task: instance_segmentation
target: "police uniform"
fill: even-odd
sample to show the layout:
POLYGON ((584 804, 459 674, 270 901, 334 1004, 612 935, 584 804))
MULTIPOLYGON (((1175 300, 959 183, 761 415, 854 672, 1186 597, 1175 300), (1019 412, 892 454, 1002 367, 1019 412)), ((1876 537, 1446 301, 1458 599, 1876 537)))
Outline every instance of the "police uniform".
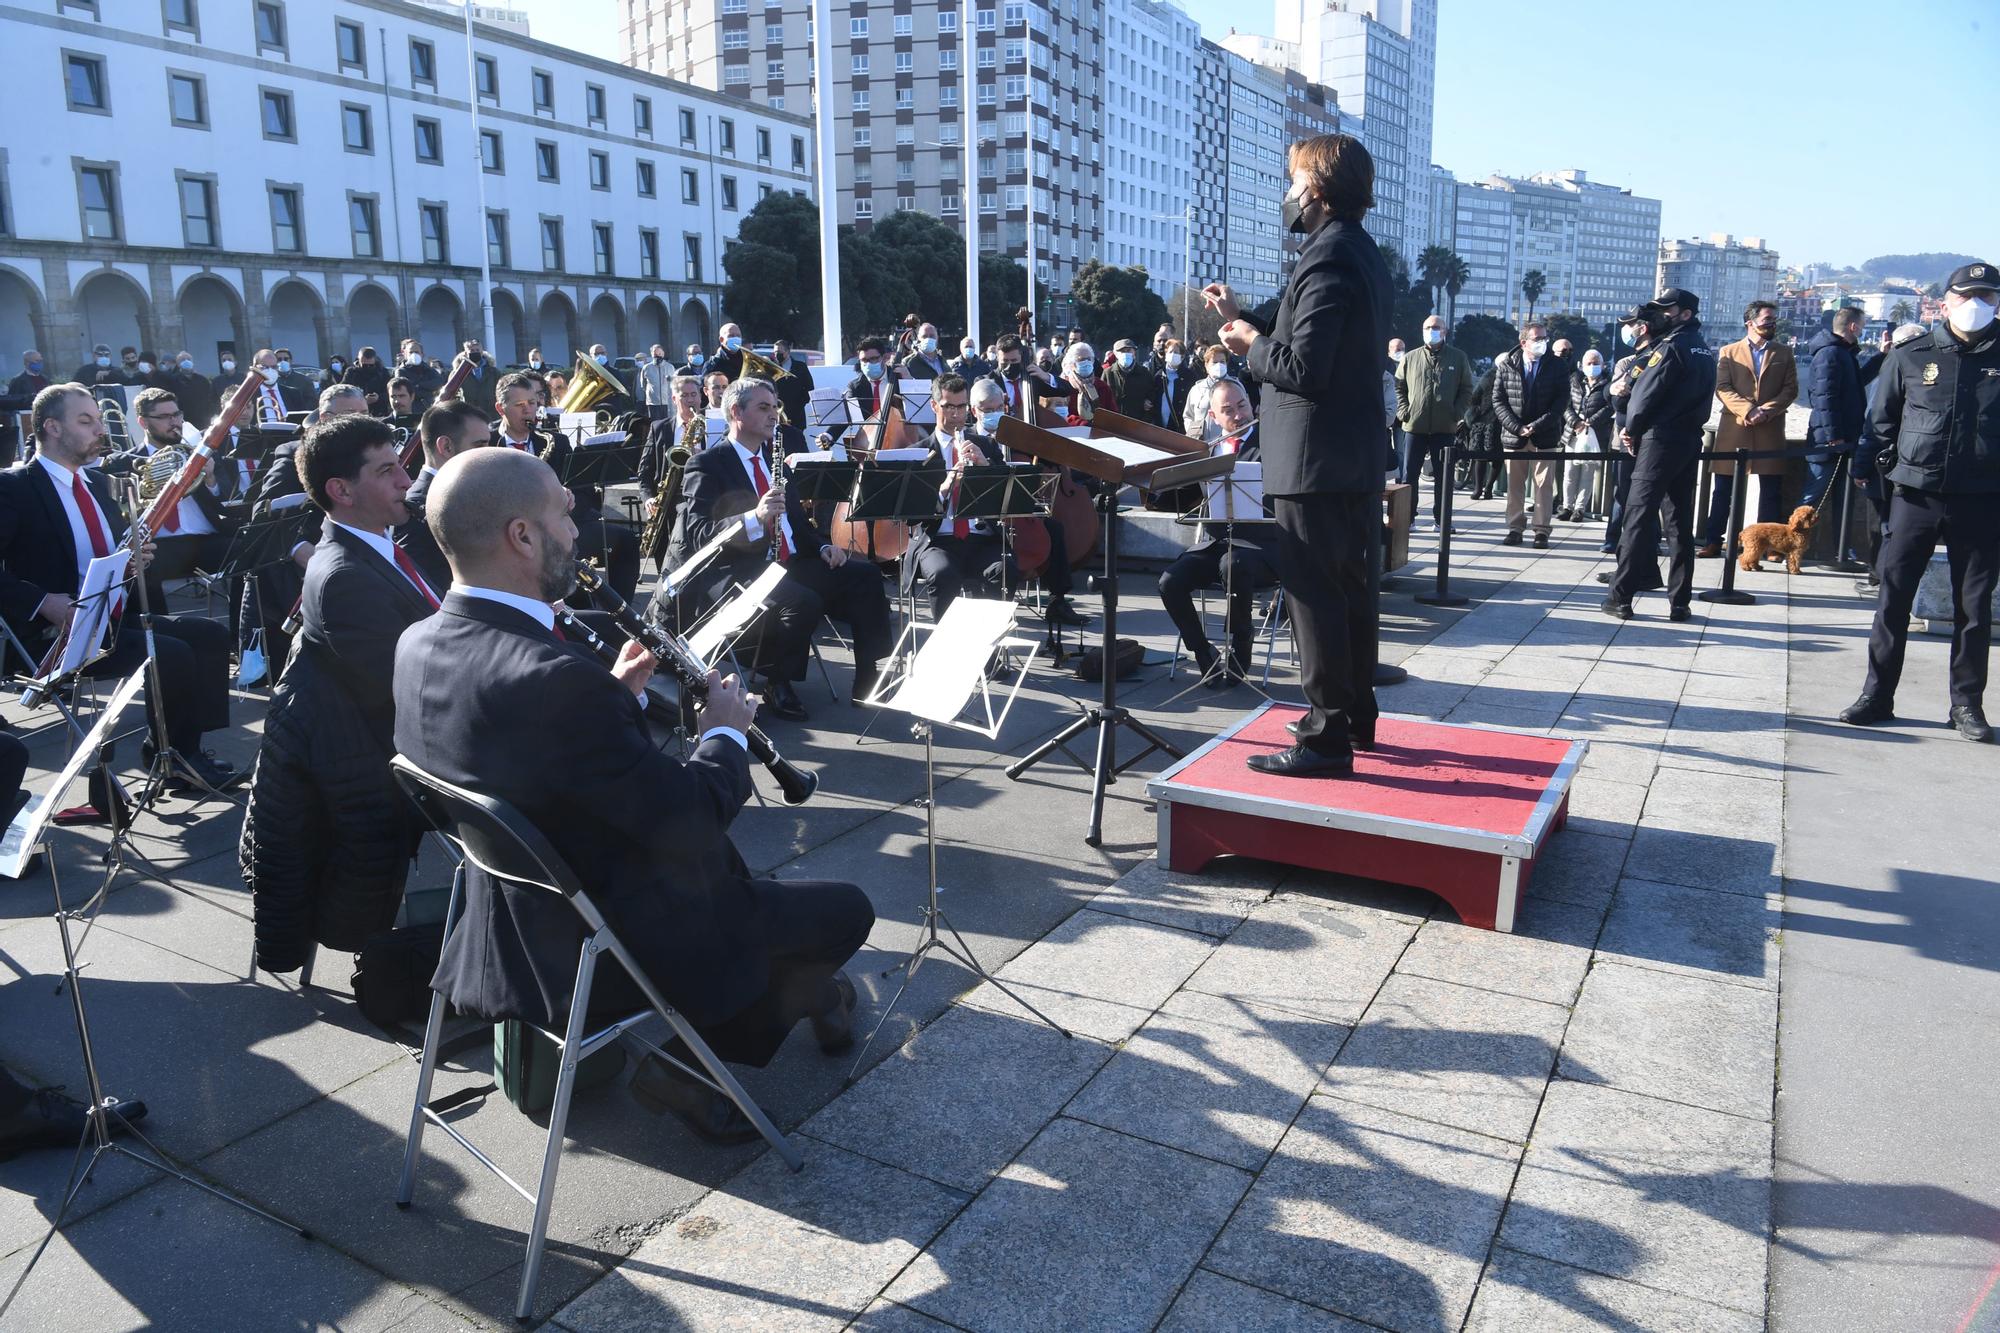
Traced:
MULTIPOLYGON (((1982 711, 1992 630, 1991 607, 2000 566, 2000 320, 1963 336, 1947 323, 1889 352, 1879 380, 1869 423, 1880 450, 1891 494, 1878 561, 1881 592, 1868 646, 1869 672, 1861 697, 1841 715, 1844 721, 1865 724, 1891 720, 1916 589, 1940 538, 1948 553, 1955 614, 1949 673, 1950 720, 1967 739, 1990 739, 1982 711)), ((1947 289, 1993 303, 2000 295, 2000 267, 1976 262, 1954 271, 1947 289)))
MULTIPOLYGON (((1656 552, 1664 518, 1668 550, 1669 573, 1665 583, 1673 619, 1687 619, 1694 571, 1693 526, 1702 432, 1713 398, 1717 367, 1714 354, 1701 335, 1699 319, 1689 318, 1644 350, 1634 369, 1624 428, 1635 446, 1621 525, 1617 565, 1602 610, 1618 618, 1630 618, 1632 596, 1662 586, 1656 552)), ((1681 289, 1668 288, 1627 318, 1641 321, 1652 311, 1672 307, 1698 311, 1698 297, 1681 289)))

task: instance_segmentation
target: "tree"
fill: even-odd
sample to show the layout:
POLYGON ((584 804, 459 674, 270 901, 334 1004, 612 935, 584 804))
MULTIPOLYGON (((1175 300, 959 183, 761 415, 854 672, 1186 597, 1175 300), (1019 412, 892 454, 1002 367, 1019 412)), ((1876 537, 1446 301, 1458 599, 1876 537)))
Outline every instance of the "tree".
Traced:
POLYGON ((1452 342, 1474 360, 1497 357, 1518 343, 1520 334, 1515 326, 1497 317, 1481 314, 1469 314, 1456 325, 1452 342))
POLYGON ((1898 324, 1913 322, 1916 317, 1916 312, 1907 300, 1900 300, 1888 311, 1888 316, 1891 322, 1898 324))
POLYGON ((1533 321, 1536 304, 1546 287, 1546 276, 1540 269, 1532 269, 1525 273, 1521 283, 1521 291, 1527 302, 1527 312, 1529 320, 1533 321))
POLYGON ((868 234, 879 245, 894 254, 901 272, 917 295, 912 307, 923 319, 938 325, 943 340, 951 344, 964 329, 965 315, 964 282, 964 240, 961 232, 930 214, 915 210, 897 210, 875 223, 868 234))
POLYGON ((1027 301, 1027 272, 1025 266, 1016 260, 993 254, 981 254, 979 275, 981 324, 982 328, 979 342, 982 349, 1003 334, 1016 332, 1015 314, 1027 301))
POLYGON ((1115 268, 1093 258, 1078 271, 1070 292, 1077 322, 1083 330, 1085 338, 1104 356, 1116 340, 1128 337, 1149 342, 1152 331, 1168 317, 1165 302, 1149 287, 1146 269, 1136 266, 1115 268))
MULTIPOLYGON (((780 306, 740 311, 727 287, 724 294, 724 311, 736 322, 747 325, 752 341, 774 340, 781 335, 790 335, 799 345, 812 346, 821 339, 820 264, 818 236, 819 213, 816 204, 801 196, 781 189, 766 196, 744 216, 737 233, 737 248, 748 245, 769 247, 791 256, 793 271, 787 287, 775 296, 785 298, 780 306), (776 322, 787 307, 790 311, 789 322, 766 324, 767 318, 776 322)), ((841 349, 823 349, 830 360, 838 360, 841 349)), ((751 297, 751 292, 739 291, 737 297, 751 297)), ((732 268, 725 256, 725 273, 732 268)), ((762 298, 773 294, 755 293, 762 298)))
POLYGON ((1177 284, 1168 301, 1169 315, 1176 323, 1177 335, 1185 344, 1189 364, 1193 364, 1199 348, 1217 343, 1223 322, 1213 309, 1206 305, 1198 288, 1191 289, 1177 284), (1185 328, 1179 327, 1181 313, 1185 307, 1188 314, 1185 328))
POLYGON ((844 347, 850 347, 866 336, 888 336, 894 332, 903 316, 918 307, 917 291, 906 276, 899 253, 881 243, 872 235, 844 225, 839 232, 841 292, 841 324, 844 347))
MULTIPOLYGON (((722 261, 727 278, 723 293, 723 306, 730 319, 752 330, 759 339, 789 337, 796 341, 806 332, 800 304, 802 290, 793 253, 764 243, 740 241, 726 250, 722 261)), ((817 285, 813 285, 814 303, 817 307, 817 285)), ((806 337, 817 338, 817 330, 806 337)))
POLYGON ((1548 317, 1546 322, 1551 343, 1567 338, 1572 344, 1574 357, 1580 361, 1582 353, 1594 346, 1608 355, 1609 351, 1600 344, 1600 335, 1580 316, 1572 314, 1557 314, 1548 317))
POLYGON ((1420 279, 1431 295, 1431 309, 1435 310, 1442 300, 1442 294, 1455 265, 1462 266, 1464 261, 1449 247, 1441 244, 1431 244, 1419 253, 1417 266, 1420 279))
POLYGON ((1455 328, 1457 321, 1455 306, 1456 298, 1468 283, 1471 275, 1469 264, 1465 260, 1454 253, 1452 263, 1446 272, 1444 285, 1447 298, 1447 322, 1455 328))

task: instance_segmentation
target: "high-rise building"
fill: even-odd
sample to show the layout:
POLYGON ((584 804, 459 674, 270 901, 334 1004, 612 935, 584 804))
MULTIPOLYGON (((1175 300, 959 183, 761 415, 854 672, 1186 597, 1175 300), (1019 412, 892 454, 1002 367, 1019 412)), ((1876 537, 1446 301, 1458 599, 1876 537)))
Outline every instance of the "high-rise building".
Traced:
POLYGON ((1154 291, 1168 297, 1192 268, 1190 234, 1195 196, 1195 125, 1200 37, 1200 26, 1178 7, 1149 0, 1105 0, 1103 159, 1105 186, 1103 201, 1103 259, 1111 265, 1145 267, 1154 291))
POLYGON ((1280 219, 1283 198, 1288 188, 1285 131, 1287 93, 1283 74, 1231 52, 1223 53, 1228 75, 1226 205, 1225 278, 1246 310, 1279 295, 1284 255, 1280 219))
POLYGON ((1653 295, 1653 271, 1647 260, 1658 248, 1659 201, 1589 180, 1583 171, 1567 170, 1517 178, 1496 175, 1479 182, 1460 182, 1436 165, 1427 174, 1430 229, 1426 242, 1451 247, 1466 263, 1470 274, 1453 307, 1457 315, 1488 314, 1519 323, 1530 305, 1521 285, 1529 272, 1541 272, 1544 286, 1533 304, 1537 314, 1574 313, 1597 326, 1653 295))
MULTIPOLYGON (((959 225, 966 146, 960 143, 960 98, 969 86, 977 108, 975 161, 981 250, 1023 257, 1031 202, 1036 226, 1037 287, 1043 298, 1068 288, 1079 265, 1101 253, 1103 242, 1103 84, 1105 0, 1005 0, 975 11, 975 69, 960 70, 959 6, 938 0, 858 0, 832 21, 845 27, 831 34, 834 138, 838 179, 823 185, 838 202, 840 220, 864 228, 893 210, 920 209, 959 225)), ((804 0, 781 0, 753 8, 747 0, 624 0, 623 42, 627 63, 776 110, 812 114, 812 7, 804 0)))
POLYGON ((1229 52, 1204 38, 1196 50, 1196 104, 1203 112, 1194 118, 1194 214, 1193 265, 1197 285, 1220 279, 1227 267, 1228 200, 1228 172, 1231 135, 1227 115, 1230 84, 1229 52))
POLYGON ((1750 300, 1777 298, 1778 256, 1758 237, 1745 237, 1739 242, 1726 233, 1713 233, 1706 239, 1666 239, 1659 243, 1656 288, 1679 287, 1696 295, 1701 302, 1700 317, 1711 329, 1726 330, 1736 328, 1750 300))
POLYGON ((1344 129, 1366 143, 1376 164, 1376 208, 1366 224, 1378 243, 1398 249, 1411 263, 1433 229, 1429 223, 1432 117, 1435 83, 1437 0, 1279 0, 1276 9, 1277 39, 1296 48, 1298 67, 1306 77, 1335 91, 1344 129))
MULTIPOLYGON (((1336 92, 1308 77, 1299 67, 1299 51, 1293 44, 1260 35, 1232 32, 1219 45, 1278 74, 1285 86, 1285 115, 1281 155, 1296 141, 1341 130, 1341 116, 1336 92)), ((1304 242, 1303 236, 1281 231, 1283 258, 1287 270, 1304 242)), ((1281 158, 1279 166, 1284 188, 1289 189, 1289 164, 1281 158)))

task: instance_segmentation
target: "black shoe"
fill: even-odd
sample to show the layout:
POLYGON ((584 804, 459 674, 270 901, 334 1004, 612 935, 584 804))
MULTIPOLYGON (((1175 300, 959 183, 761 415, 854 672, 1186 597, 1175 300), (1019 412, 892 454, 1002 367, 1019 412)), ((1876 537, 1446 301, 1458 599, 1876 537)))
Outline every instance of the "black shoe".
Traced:
POLYGON ((1538 532, 1534 534, 1533 543, 1534 549, 1548 549, 1549 545, 1549 534, 1545 532, 1538 532))
POLYGON ((1370 718, 1364 721, 1350 721, 1348 735, 1351 748, 1356 751, 1371 752, 1376 748, 1375 736, 1377 719, 1370 718))
POLYGON ((1053 623, 1071 627, 1087 625, 1091 618, 1077 610, 1066 597, 1053 597, 1048 603, 1046 618, 1053 623))
POLYGON ((759 710, 781 720, 794 722, 807 720, 808 712, 790 682, 772 681, 764 697, 763 707, 759 710))
POLYGON ((1603 571, 1598 573, 1594 576, 1597 582, 1601 584, 1608 585, 1612 582, 1615 575, 1615 571, 1603 571))
POLYGON ((654 1056, 648 1056, 634 1075, 629 1086, 634 1099, 653 1114, 671 1113, 699 1138, 714 1144, 726 1146, 757 1141, 761 1136, 757 1128, 732 1100, 654 1056))
MULTIPOLYGON (((57 1088, 43 1088, 33 1092, 28 1103, 11 1114, 0 1116, 0 1161, 8 1160, 22 1153, 45 1148, 76 1148, 82 1140, 88 1118, 85 1108, 63 1096, 57 1088)), ((143 1101, 120 1102, 107 1109, 107 1125, 114 1136, 124 1133, 130 1125, 146 1118, 147 1108, 143 1101)))
POLYGON ((864 669, 857 669, 851 701, 853 707, 862 707, 877 689, 881 676, 881 667, 877 665, 864 669))
POLYGON ((1503 539, 1502 544, 1508 546, 1519 546, 1523 544, 1523 533, 1517 529, 1510 529, 1503 539))
POLYGON ((850 1049, 854 1043, 853 1017, 858 1001, 856 989, 852 981, 844 972, 839 972, 832 979, 839 993, 835 1007, 826 1013, 813 1016, 810 1021, 814 1035, 823 1053, 833 1055, 850 1049))
POLYGON ((1669 612, 1669 620, 1676 622, 1685 622, 1691 620, 1691 608, 1686 605, 1672 605, 1669 612))
POLYGON ((1840 720, 1851 725, 1870 726, 1895 720, 1892 700, 1879 698, 1874 695, 1864 693, 1838 715, 1840 720))
POLYGON ((190 752, 179 752, 179 759, 168 776, 168 790, 177 794, 198 794, 210 789, 219 792, 228 791, 244 781, 248 774, 217 758, 212 751, 202 750, 190 752))
POLYGON ((1623 620, 1630 620, 1633 616, 1633 611, 1629 602, 1620 602, 1608 597, 1601 604, 1600 610, 1606 615, 1623 620))
POLYGON ((1950 712, 1950 721, 1961 737, 1968 741, 1984 743, 1992 739, 1992 730, 1979 708, 1972 706, 1954 706, 1950 712))
POLYGON ((1275 753, 1253 755, 1247 761, 1250 768, 1261 773, 1288 776, 1312 776, 1352 772, 1353 753, 1328 753, 1310 749, 1302 744, 1295 744, 1275 753))

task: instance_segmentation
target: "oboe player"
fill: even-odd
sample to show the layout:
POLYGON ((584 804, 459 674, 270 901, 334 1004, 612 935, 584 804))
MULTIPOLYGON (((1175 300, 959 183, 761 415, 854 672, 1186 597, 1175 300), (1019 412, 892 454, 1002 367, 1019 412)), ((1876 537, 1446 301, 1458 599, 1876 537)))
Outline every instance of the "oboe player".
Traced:
MULTIPOLYGON (((550 606, 574 588, 577 538, 568 496, 549 469, 512 451, 480 448, 455 457, 439 471, 427 517, 452 566, 453 586, 438 614, 406 631, 398 647, 394 676, 397 746, 429 773, 508 801, 551 841, 664 994, 726 1060, 762 1066, 802 1017, 829 1053, 851 1044, 854 988, 838 970, 864 943, 874 918, 868 898, 853 884, 752 880, 725 832, 751 792, 745 735, 757 703, 735 679, 709 678, 701 741, 685 764, 662 753, 647 735, 636 695, 653 672, 650 654, 629 644, 611 674, 582 648, 556 638, 550 606)), ((580 920, 551 894, 499 884, 469 867, 464 912, 445 949, 434 984, 459 1011, 490 1020, 564 1021, 581 940, 580 920)), ((749 1141, 757 1134, 732 1103, 655 1061, 643 1067, 631 1085, 642 1103, 671 1112, 712 1142, 749 1141)), ((644 1003, 620 968, 598 971, 593 1011, 630 1011, 644 1003)))

